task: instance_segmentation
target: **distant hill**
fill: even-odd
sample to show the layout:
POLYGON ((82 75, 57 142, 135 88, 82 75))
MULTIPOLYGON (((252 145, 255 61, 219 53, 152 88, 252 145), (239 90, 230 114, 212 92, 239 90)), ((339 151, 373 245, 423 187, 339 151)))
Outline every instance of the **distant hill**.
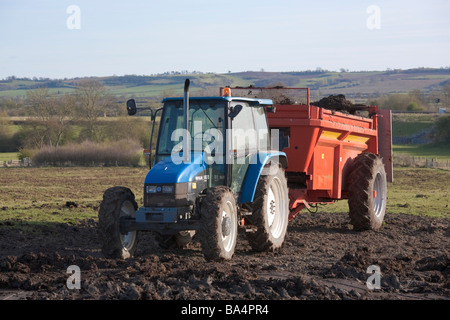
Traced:
MULTIPOLYGON (((218 95, 220 86, 247 86, 252 85, 258 87, 276 86, 299 87, 310 87, 312 100, 333 94, 343 94, 349 99, 362 102, 367 99, 390 93, 405 93, 417 89, 421 90, 425 94, 440 90, 442 86, 450 84, 450 68, 433 69, 429 68, 419 68, 417 69, 377 71, 345 72, 334 72, 322 70, 295 72, 257 72, 251 71, 225 74, 176 72, 154 75, 134 75, 99 77, 93 77, 103 83, 110 93, 122 100, 132 97, 138 98, 143 100, 160 99, 164 96, 182 95, 183 81, 190 77, 193 94, 208 95, 218 95)), ((77 83, 84 78, 64 79, 35 79, 10 77, 0 81, 0 97, 17 98, 25 96, 27 90, 43 87, 49 87, 54 93, 74 92, 77 83)))

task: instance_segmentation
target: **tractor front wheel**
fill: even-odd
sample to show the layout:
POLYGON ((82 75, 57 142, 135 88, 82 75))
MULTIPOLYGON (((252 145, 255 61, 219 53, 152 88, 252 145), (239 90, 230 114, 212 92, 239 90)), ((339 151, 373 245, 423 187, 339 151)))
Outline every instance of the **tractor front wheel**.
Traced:
POLYGON ((108 258, 120 258, 125 259, 131 257, 136 251, 138 239, 138 231, 132 231, 122 235, 119 228, 120 218, 124 216, 135 217, 137 206, 134 195, 130 189, 123 187, 112 187, 105 191, 100 207, 98 216, 99 220, 99 232, 102 242, 102 253, 108 258))
POLYGON ((228 187, 213 187, 207 191, 206 195, 203 199, 201 205, 201 229, 198 235, 200 239, 203 254, 207 260, 227 260, 231 259, 234 253, 237 240, 237 229, 238 225, 237 220, 237 207, 233 192, 228 187))

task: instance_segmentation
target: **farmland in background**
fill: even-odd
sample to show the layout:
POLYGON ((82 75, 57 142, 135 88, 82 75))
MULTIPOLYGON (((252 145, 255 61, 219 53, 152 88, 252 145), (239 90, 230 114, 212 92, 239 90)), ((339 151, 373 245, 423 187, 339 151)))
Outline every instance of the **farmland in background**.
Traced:
MULTIPOLYGON (((407 93, 414 90, 420 90, 426 93, 431 93, 450 83, 450 68, 437 69, 421 68, 405 70, 369 71, 350 72, 343 70, 339 72, 323 70, 319 68, 317 70, 282 72, 265 72, 261 71, 231 72, 224 74, 192 72, 185 71, 181 72, 175 71, 154 75, 132 75, 101 77, 92 78, 101 82, 111 94, 122 99, 133 97, 143 99, 159 99, 164 96, 182 94, 183 82, 187 76, 191 79, 193 93, 206 92, 217 96, 219 86, 249 86, 264 87, 282 84, 289 87, 310 87, 312 99, 318 98, 332 94, 345 94, 348 98, 360 101, 378 97, 385 94, 400 93, 407 93)), ((44 86, 50 88, 52 93, 59 94, 74 92, 77 84, 84 79, 80 78, 66 79, 20 78, 12 76, 0 81, 0 97, 9 98, 16 98, 25 97, 26 91, 44 86)))

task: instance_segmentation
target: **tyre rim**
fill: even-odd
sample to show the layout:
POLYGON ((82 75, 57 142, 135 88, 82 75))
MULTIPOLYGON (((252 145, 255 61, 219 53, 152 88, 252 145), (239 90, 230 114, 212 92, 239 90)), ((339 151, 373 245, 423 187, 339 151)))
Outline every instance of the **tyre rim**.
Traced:
POLYGON ((227 201, 223 211, 222 210, 221 225, 221 234, 223 246, 225 251, 229 252, 233 248, 234 244, 234 237, 236 225, 236 221, 232 218, 236 215, 233 214, 234 210, 233 206, 231 202, 227 201), (225 232, 225 223, 227 223, 226 219, 230 219, 227 221, 231 222, 230 232, 225 232))
POLYGON ((384 206, 385 199, 384 190, 385 190, 382 177, 380 173, 377 173, 377 174, 374 181, 373 191, 373 195, 374 211, 376 216, 378 217, 382 214, 384 206))
MULTIPOLYGON (((136 239, 136 231, 131 231, 126 234, 122 235, 121 233, 120 238, 123 248, 127 250, 128 251, 130 251, 136 239)), ((133 205, 130 201, 126 201, 122 204, 120 212, 120 217, 124 216, 128 216, 135 217, 135 209, 133 205)))
POLYGON ((278 177, 274 177, 271 182, 269 187, 267 201, 266 205, 267 219, 268 225, 271 233, 274 238, 278 238, 282 234, 283 228, 283 219, 286 219, 284 212, 285 203, 285 199, 282 197, 283 193, 283 189, 281 181, 278 177))

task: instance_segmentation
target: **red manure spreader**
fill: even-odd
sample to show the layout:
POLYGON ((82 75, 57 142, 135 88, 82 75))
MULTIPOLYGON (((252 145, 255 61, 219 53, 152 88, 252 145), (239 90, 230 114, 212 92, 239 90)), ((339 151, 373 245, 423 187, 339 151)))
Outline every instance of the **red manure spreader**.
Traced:
POLYGON ((392 158, 391 111, 380 109, 376 106, 369 106, 353 104, 342 95, 328 97, 316 102, 310 102, 309 88, 258 88, 254 87, 244 88, 237 87, 228 89, 221 87, 221 96, 225 90, 230 90, 234 96, 243 96, 251 98, 272 99, 274 103, 272 112, 267 112, 268 125, 271 130, 278 129, 278 147, 287 155, 287 166, 285 170, 289 191, 289 220, 291 220, 305 207, 309 210, 319 204, 331 203, 336 200, 348 199, 350 222, 356 230, 377 229, 381 227, 386 210, 387 190, 387 182, 393 182, 392 158))

